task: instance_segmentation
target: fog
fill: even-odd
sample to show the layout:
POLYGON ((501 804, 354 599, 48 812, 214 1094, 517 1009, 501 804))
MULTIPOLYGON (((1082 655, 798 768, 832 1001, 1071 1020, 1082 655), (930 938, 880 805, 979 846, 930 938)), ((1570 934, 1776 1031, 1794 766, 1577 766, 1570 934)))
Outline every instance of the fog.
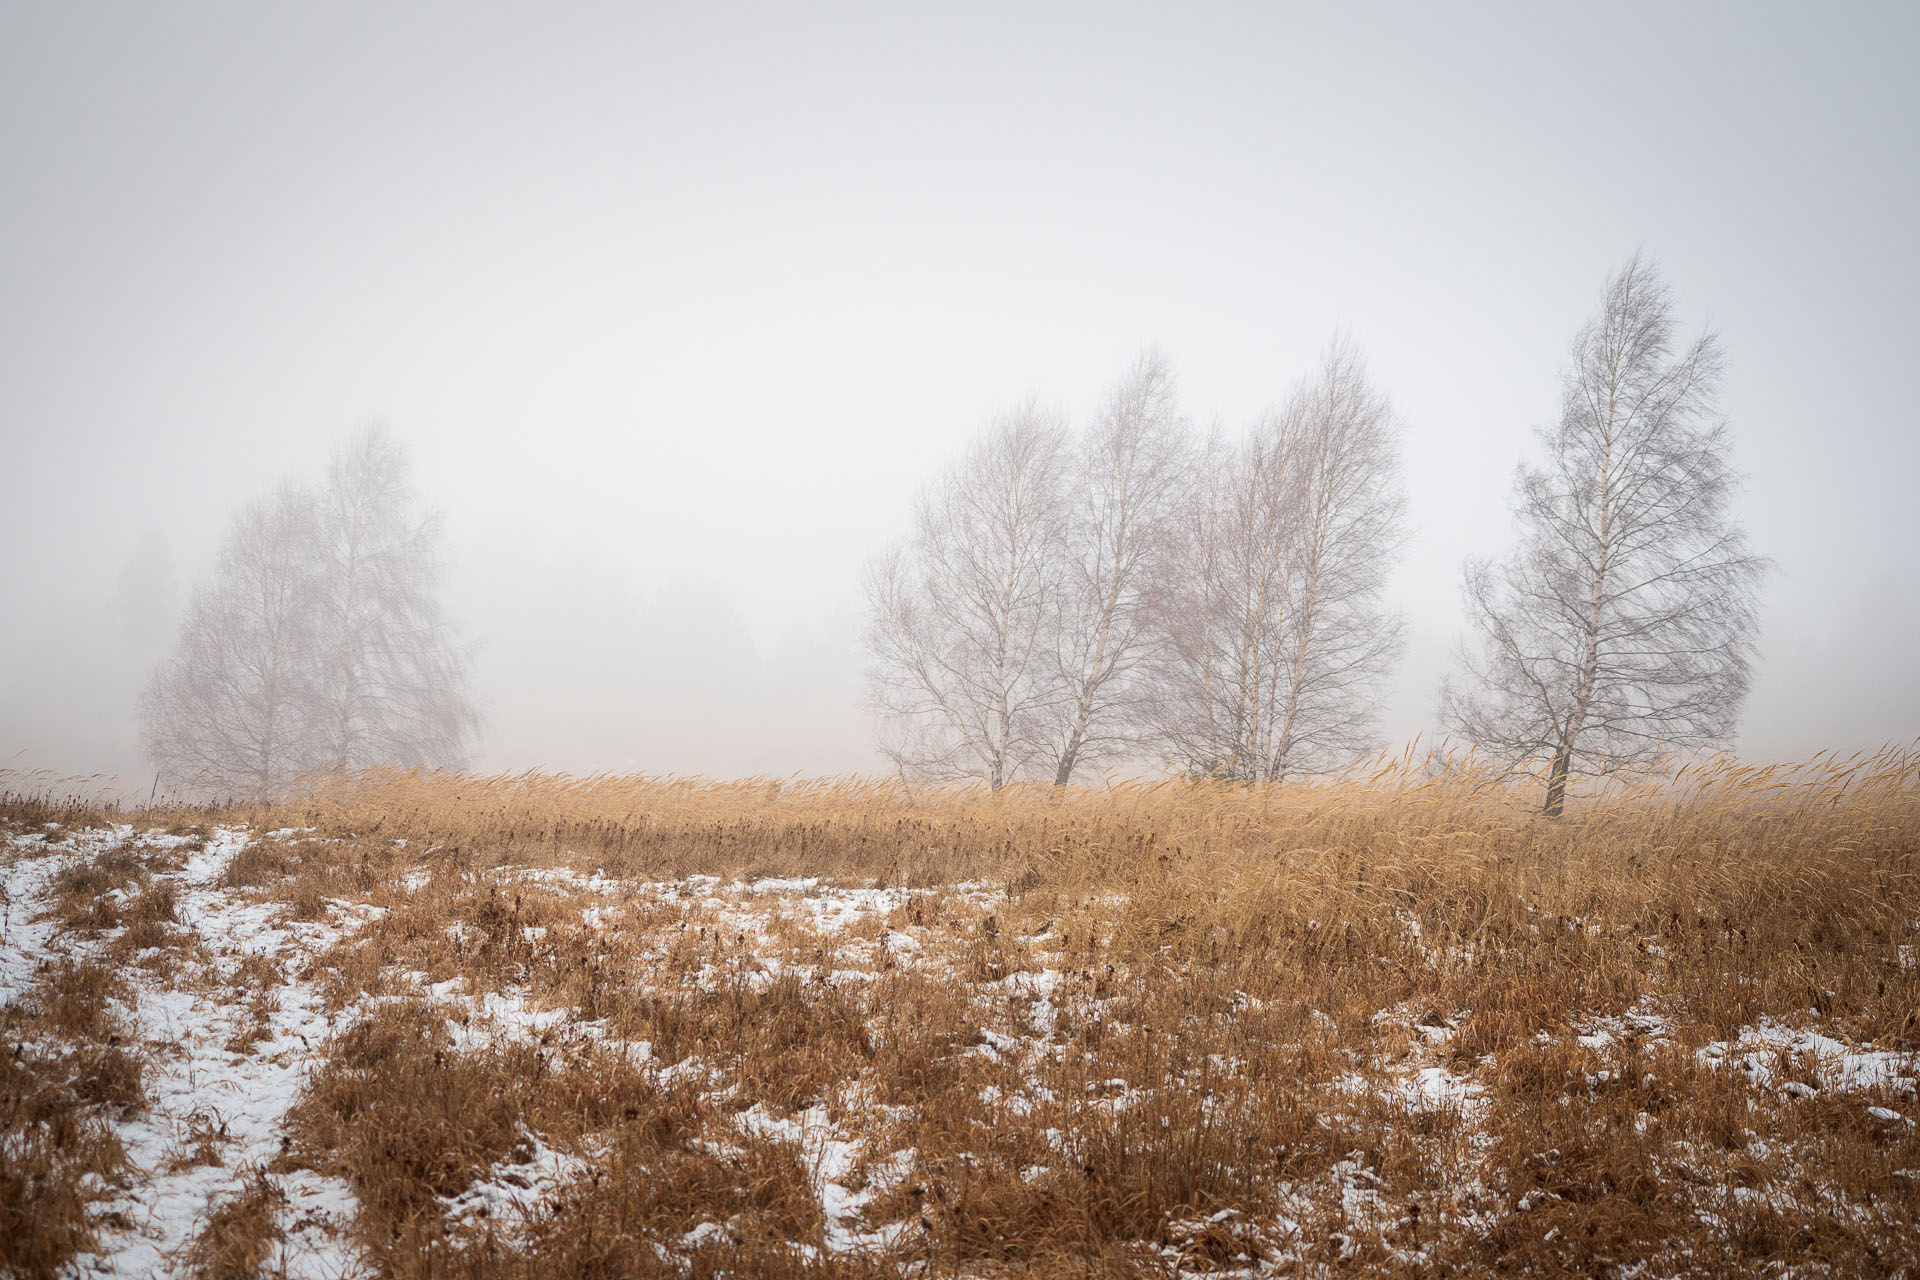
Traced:
POLYGON ((314 477, 353 429, 379 421, 410 451, 417 490, 441 513, 446 608, 472 651, 485 725, 478 767, 728 774, 879 770, 861 679, 861 567, 907 528, 912 497, 1000 409, 1029 397, 1084 415, 1148 343, 1168 353, 1189 418, 1235 429, 1281 398, 1337 330, 1361 347, 1402 428, 1409 530, 1388 594, 1409 625, 1381 720, 1389 742, 1435 734, 1435 691, 1462 630, 1460 561, 1510 545, 1513 472, 1559 409, 1561 367, 1609 272, 1638 249, 1658 262, 1690 330, 1715 326, 1730 359, 1722 402, 1748 484, 1736 508, 1754 547, 1779 566, 1763 590, 1758 668, 1736 747, 1757 760, 1911 740, 1920 722, 1912 486, 1920 449, 1907 383, 1920 342, 1920 92, 1908 66, 1920 32, 1914 5, 1503 7, 1276 6, 298 6, 20 4, 0 10, 0 767, 111 774, 145 790, 133 703, 237 507, 289 477, 314 477))

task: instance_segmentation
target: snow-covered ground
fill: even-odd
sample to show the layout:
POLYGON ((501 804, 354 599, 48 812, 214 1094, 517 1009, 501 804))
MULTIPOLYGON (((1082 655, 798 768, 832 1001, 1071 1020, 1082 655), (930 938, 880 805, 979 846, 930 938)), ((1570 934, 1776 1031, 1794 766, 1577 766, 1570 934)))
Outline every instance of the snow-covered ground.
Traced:
MULTIPOLYGON (((327 922, 293 923, 278 904, 256 904, 214 883, 250 837, 243 829, 219 829, 189 853, 182 868, 153 875, 176 888, 178 917, 199 942, 159 973, 133 962, 119 969, 133 996, 122 1013, 148 1057, 147 1110, 116 1124, 135 1171, 129 1183, 96 1207, 103 1229, 98 1252, 78 1259, 83 1274, 140 1277, 165 1275, 204 1224, 209 1208, 240 1190, 281 1148, 281 1120, 303 1084, 315 1052, 331 1033, 315 987, 298 978, 310 958, 365 922, 367 911, 336 903, 327 922), (273 964, 282 979, 264 1031, 243 1054, 226 1047, 252 1029, 253 1011, 230 997, 234 970, 248 956, 273 964), (204 1144, 217 1153, 220 1163, 201 1163, 191 1154, 204 1144)), ((152 850, 190 845, 185 838, 121 828, 85 832, 50 844, 37 837, 14 839, 14 856, 1 871, 9 914, 0 955, 0 1002, 11 1001, 30 987, 38 965, 57 950, 78 959, 104 953, 113 936, 58 935, 53 921, 33 918, 45 906, 49 882, 60 867, 119 843, 152 850)), ((343 1182, 304 1173, 271 1176, 285 1200, 283 1252, 274 1261, 288 1276, 330 1280, 359 1273, 342 1233, 353 1212, 353 1196, 343 1182)))
MULTIPOLYGON (((118 846, 140 851, 184 850, 184 858, 152 874, 152 884, 173 886, 181 928, 193 936, 165 966, 119 965, 129 996, 117 1010, 147 1057, 145 1110, 113 1121, 134 1170, 129 1180, 95 1202, 99 1247, 74 1262, 80 1275, 152 1277, 178 1273, 210 1213, 263 1177, 273 1190, 283 1237, 269 1264, 291 1280, 340 1280, 366 1273, 350 1240, 355 1198, 346 1182, 304 1171, 271 1171, 268 1165, 285 1147, 283 1123, 331 1038, 352 1022, 356 1009, 330 1018, 311 968, 315 959, 380 915, 377 907, 331 900, 321 921, 290 920, 287 905, 219 885, 223 870, 251 841, 298 839, 305 833, 219 828, 199 839, 121 826, 48 836, 13 836, 0 876, 0 1005, 23 997, 49 959, 103 959, 120 930, 64 931, 49 910, 56 874, 118 846), (271 965, 278 978, 261 1028, 253 1005, 236 994, 236 970, 250 960, 271 965)), ((704 875, 669 884, 631 884, 554 869, 523 869, 512 879, 594 894, 650 892, 701 905, 712 926, 764 941, 768 924, 785 916, 829 932, 901 904, 902 891, 823 889, 817 880, 777 879, 726 885, 704 875)), ((741 1135, 790 1141, 803 1153, 826 1220, 828 1248, 853 1250, 885 1242, 890 1233, 859 1231, 855 1214, 877 1183, 855 1192, 843 1185, 861 1148, 817 1107, 789 1120, 752 1108, 734 1120, 741 1135)), ((526 1134, 530 1153, 447 1202, 448 1220, 511 1223, 579 1169, 582 1162, 526 1134)), ((470 992, 457 980, 419 984, 418 996, 466 1015, 448 1022, 451 1046, 468 1051, 498 1038, 536 1035, 565 1020, 564 1010, 532 1008, 522 990, 470 992)), ((769 954, 751 976, 763 984, 781 970, 781 960, 769 954)), ((664 1080, 698 1070, 698 1063, 683 1063, 662 1073, 664 1080)), ((890 946, 912 950, 912 938, 893 934, 890 946)), ((885 933, 867 951, 890 945, 885 933)), ((643 1061, 649 1046, 630 1046, 643 1061)))
MULTIPOLYGON (((1759 1026, 1745 1028, 1733 1042, 1713 1042, 1700 1050, 1700 1060, 1716 1066, 1725 1064, 1744 1072, 1757 1086, 1775 1085, 1792 1096, 1809 1097, 1823 1089, 1836 1092, 1859 1092, 1883 1088, 1906 1098, 1916 1097, 1916 1055, 1851 1045, 1815 1031, 1787 1027, 1765 1020, 1759 1026), (1783 1064, 1798 1065, 1812 1080, 1777 1080, 1783 1064)), ((1905 1119, 1887 1108, 1875 1107, 1876 1119, 1905 1119)))

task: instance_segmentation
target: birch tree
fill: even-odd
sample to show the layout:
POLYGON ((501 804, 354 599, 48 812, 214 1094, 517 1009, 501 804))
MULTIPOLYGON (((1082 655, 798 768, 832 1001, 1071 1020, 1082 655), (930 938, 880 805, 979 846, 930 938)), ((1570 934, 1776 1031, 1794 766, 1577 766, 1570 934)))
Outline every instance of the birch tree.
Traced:
POLYGON ((436 525, 415 512, 404 453, 383 432, 370 429, 339 451, 319 493, 292 486, 241 511, 230 528, 211 579, 195 591, 173 652, 153 674, 140 706, 146 752, 170 787, 264 797, 282 790, 297 777, 329 764, 358 769, 375 764, 444 767, 464 765, 479 722, 467 685, 467 659, 451 635, 437 599, 436 525))
POLYGON ((310 622, 315 571, 317 515, 311 495, 290 486, 241 510, 224 540, 213 581, 193 591, 176 648, 155 672, 141 700, 144 747, 167 785, 261 797, 274 793, 314 763, 318 738, 314 699, 318 670, 310 622))
POLYGON ((1136 360, 1082 436, 1070 464, 1052 651, 1061 693, 1048 741, 1056 785, 1067 786, 1077 766, 1123 754, 1138 739, 1142 668, 1150 653, 1146 587, 1157 556, 1163 554, 1175 508, 1188 482, 1187 451, 1170 365, 1162 353, 1150 349, 1136 360))
POLYGON ((1209 444, 1205 479, 1186 502, 1154 593, 1154 612, 1159 621, 1152 710, 1163 751, 1191 771, 1241 780, 1279 780, 1346 762, 1370 748, 1380 686, 1399 650, 1401 623, 1383 607, 1381 596, 1401 534, 1397 441, 1389 401, 1373 387, 1357 349, 1339 339, 1329 347, 1317 372, 1298 384, 1280 411, 1268 414, 1239 445, 1209 444))
POLYGON ((1769 566, 1750 549, 1729 508, 1737 490, 1729 429, 1716 408, 1724 357, 1711 332, 1680 348, 1671 294, 1638 254, 1607 282, 1600 312, 1574 339, 1558 426, 1538 432, 1546 460, 1516 475, 1521 542, 1505 562, 1469 561, 1464 572, 1465 599, 1475 643, 1461 648, 1464 680, 1442 687, 1442 715, 1452 730, 1518 765, 1546 763, 1545 812, 1560 815, 1570 778, 1725 740, 1732 733, 1749 682, 1759 586, 1769 566))
POLYGON ((1200 479, 1181 508, 1151 596, 1156 635, 1149 675, 1154 736, 1165 754, 1193 773, 1238 780, 1266 777, 1271 718, 1281 660, 1287 563, 1296 512, 1270 421, 1236 444, 1210 438, 1203 453, 1200 479))
POLYGON ((1358 349, 1342 337, 1328 347, 1319 369, 1294 391, 1282 421, 1279 446, 1281 464, 1290 470, 1289 497, 1295 507, 1283 629, 1284 663, 1268 757, 1273 780, 1345 764, 1379 745, 1374 729, 1383 683, 1401 650, 1405 625, 1383 603, 1386 580, 1401 542, 1405 503, 1399 485, 1398 441, 1390 402, 1372 383, 1358 349))
POLYGON ((995 791, 1024 773, 1046 750, 1046 732, 1062 695, 1050 648, 1058 603, 1053 590, 1064 526, 1060 489, 1066 433, 1056 417, 1030 404, 998 420, 917 502, 907 541, 874 561, 867 574, 871 693, 882 720, 882 748, 906 776, 936 779, 983 778, 995 791))
POLYGON ((351 769, 382 762, 412 767, 463 763, 478 720, 466 691, 467 658, 453 640, 438 599, 437 520, 417 513, 405 453, 383 429, 364 429, 335 454, 318 505, 318 557, 312 616, 320 675, 316 710, 322 759, 351 769))

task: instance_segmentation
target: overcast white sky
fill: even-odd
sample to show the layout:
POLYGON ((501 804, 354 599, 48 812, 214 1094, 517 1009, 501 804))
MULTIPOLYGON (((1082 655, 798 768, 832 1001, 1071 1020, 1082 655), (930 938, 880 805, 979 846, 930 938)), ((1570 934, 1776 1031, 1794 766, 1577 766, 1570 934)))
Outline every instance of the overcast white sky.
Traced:
POLYGON ((1920 5, 1605 5, 277 5, 8 3, 0 12, 0 764, 140 776, 130 703, 169 625, 147 584, 166 563, 182 589, 204 574, 232 509, 287 476, 313 475, 353 426, 381 419, 412 448, 422 492, 445 513, 450 607, 478 650, 491 725, 481 765, 723 772, 871 769, 856 650, 860 565, 904 526, 911 494, 997 409, 1030 393, 1081 411, 1147 342, 1174 357, 1190 415, 1236 427, 1281 396, 1338 326, 1361 343, 1404 423, 1412 535, 1392 592, 1413 626, 1384 722, 1395 741, 1430 729, 1435 687, 1458 633, 1460 558, 1506 546, 1512 471, 1556 408, 1563 355, 1609 271, 1640 246, 1660 262, 1690 325, 1715 324, 1732 361, 1723 406, 1735 425, 1751 541, 1781 566, 1766 593, 1761 664, 1739 746, 1769 759, 1920 734, 1914 376, 1919 349, 1920 5))

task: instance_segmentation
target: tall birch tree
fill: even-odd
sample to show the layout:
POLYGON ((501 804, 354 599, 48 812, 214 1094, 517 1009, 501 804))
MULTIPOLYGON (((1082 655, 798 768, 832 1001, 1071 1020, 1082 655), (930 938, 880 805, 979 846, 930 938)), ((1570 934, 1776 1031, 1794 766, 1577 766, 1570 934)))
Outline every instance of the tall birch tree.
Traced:
POLYGON ((1163 353, 1151 349, 1139 357, 1083 433, 1069 463, 1053 629, 1053 656, 1061 692, 1048 740, 1056 785, 1067 786, 1079 765, 1113 759, 1131 749, 1140 732, 1141 673, 1150 653, 1146 590, 1158 558, 1163 556, 1175 511, 1189 483, 1188 450, 1179 414, 1172 368, 1163 353))
POLYGON ((882 722, 881 747, 905 776, 932 779, 979 778, 996 791, 1025 772, 1047 751, 1047 731, 1063 693, 1051 650, 1059 605, 1055 578, 1065 526, 1061 489, 1067 434, 1057 417, 1030 403, 998 420, 916 503, 909 537, 870 565, 867 575, 871 695, 882 722))
POLYGON ((1725 360, 1711 331, 1680 347, 1672 297, 1651 264, 1637 254, 1606 283, 1600 312, 1573 342, 1558 425, 1539 432, 1545 463, 1521 468, 1516 480, 1520 544, 1503 562, 1468 561, 1463 589, 1474 642, 1460 651, 1464 678, 1442 687, 1441 715, 1452 730, 1518 765, 1546 764, 1545 812, 1560 815, 1571 778, 1722 741, 1732 733, 1749 683, 1759 587, 1769 563, 1751 552, 1730 508, 1739 484, 1730 464, 1731 434, 1716 408, 1725 360))
POLYGON ((317 491, 291 485, 241 511, 228 532, 212 577, 195 590, 173 651, 151 677, 140 706, 146 752, 167 784, 197 792, 271 796, 303 774, 328 765, 357 768, 378 764, 444 767, 464 765, 480 724, 468 686, 468 657, 454 641, 438 601, 437 525, 416 511, 404 453, 384 432, 370 428, 336 453, 326 483, 317 491))
POLYGON ((214 578, 193 590, 175 649, 157 668, 139 704, 145 751, 167 785, 265 798, 314 764, 320 735, 316 713, 317 655, 310 623, 316 574, 317 514, 311 494, 288 485, 270 497, 240 510, 222 543, 214 578))
POLYGON ((348 769, 383 763, 412 767, 462 762, 479 722, 467 690, 467 657, 452 637, 439 600, 438 522, 434 516, 416 512, 406 453, 384 429, 370 426, 336 452, 317 503, 317 561, 311 617, 319 670, 316 713, 321 758, 348 769))
POLYGON ((1209 444, 1204 479, 1185 502, 1153 596, 1158 630, 1151 707, 1163 752, 1192 771, 1241 780, 1277 780, 1346 763, 1373 745, 1372 728, 1382 682, 1399 651, 1401 624, 1381 601, 1403 519, 1396 432, 1390 404, 1371 382, 1362 359, 1350 342, 1336 339, 1313 374, 1299 382, 1279 411, 1267 414, 1239 445, 1209 444))
POLYGON ((1278 449, 1294 507, 1282 642, 1284 669, 1278 682, 1276 719, 1268 755, 1273 780, 1345 764, 1378 746, 1375 729, 1382 685, 1401 651, 1405 624, 1384 602, 1386 580, 1403 537, 1404 500, 1400 486, 1398 437, 1390 401, 1373 385, 1359 350, 1344 336, 1328 346, 1318 370, 1295 388, 1282 419, 1278 449))

